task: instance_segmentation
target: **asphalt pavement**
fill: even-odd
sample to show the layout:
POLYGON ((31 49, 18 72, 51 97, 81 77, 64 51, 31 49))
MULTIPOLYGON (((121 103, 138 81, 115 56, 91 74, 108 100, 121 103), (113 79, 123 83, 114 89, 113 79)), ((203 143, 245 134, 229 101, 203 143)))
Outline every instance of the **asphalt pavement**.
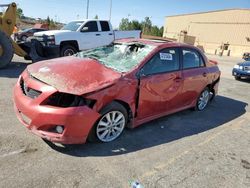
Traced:
POLYGON ((48 144, 38 137, 29 132, 17 119, 13 108, 12 93, 13 87, 19 75, 29 63, 15 56, 13 62, 8 68, 0 70, 0 187, 6 188, 19 187, 115 187, 130 187, 130 182, 139 181, 145 188, 160 187, 190 187, 194 188, 217 187, 228 187, 232 188, 239 187, 250 187, 250 80, 236 81, 231 75, 231 71, 234 64, 242 60, 238 58, 210 56, 209 58, 219 61, 219 66, 222 71, 222 75, 218 95, 205 111, 199 112, 187 110, 147 123, 133 130, 126 130, 118 140, 108 144, 94 143, 89 143, 81 145, 61 146, 48 144))

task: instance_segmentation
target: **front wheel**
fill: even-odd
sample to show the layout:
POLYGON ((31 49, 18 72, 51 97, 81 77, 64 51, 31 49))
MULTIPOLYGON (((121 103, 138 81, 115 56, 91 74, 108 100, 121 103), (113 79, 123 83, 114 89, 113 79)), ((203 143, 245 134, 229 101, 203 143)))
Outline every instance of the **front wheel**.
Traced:
POLYGON ((235 75, 235 80, 240 80, 241 78, 242 77, 236 76, 235 75))
POLYGON ((201 93, 197 101, 196 105, 196 109, 199 111, 200 111, 204 110, 207 106, 209 102, 210 98, 210 90, 207 88, 205 88, 201 93))
POLYGON ((27 42, 26 41, 28 37, 25 35, 24 34, 21 38, 21 41, 27 42))
POLYGON ((110 142, 118 138, 122 133, 126 125, 128 117, 127 112, 127 110, 120 104, 116 102, 114 102, 102 109, 101 112, 102 116, 101 117, 97 122, 91 132, 89 136, 89 141, 95 141, 96 139, 102 142, 110 142))
POLYGON ((65 45, 61 48, 60 55, 62 57, 67 56, 71 56, 75 54, 76 52, 77 54, 77 49, 74 47, 70 45, 65 45))

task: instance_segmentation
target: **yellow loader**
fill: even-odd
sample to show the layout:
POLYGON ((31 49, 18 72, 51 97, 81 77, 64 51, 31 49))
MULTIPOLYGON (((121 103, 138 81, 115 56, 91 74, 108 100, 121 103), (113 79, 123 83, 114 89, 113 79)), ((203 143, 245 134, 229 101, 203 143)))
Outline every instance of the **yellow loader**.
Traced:
POLYGON ((21 43, 17 44, 16 42, 12 40, 11 36, 13 32, 16 22, 16 12, 17 8, 16 3, 13 3, 9 4, 0 4, 0 7, 7 7, 7 10, 0 17, 0 68, 4 68, 5 67, 10 63, 12 59, 14 54, 25 58, 26 59, 32 60, 32 62, 41 61, 39 60, 47 59, 38 55, 36 49, 41 49, 41 45, 38 41, 32 40, 28 43, 21 43))

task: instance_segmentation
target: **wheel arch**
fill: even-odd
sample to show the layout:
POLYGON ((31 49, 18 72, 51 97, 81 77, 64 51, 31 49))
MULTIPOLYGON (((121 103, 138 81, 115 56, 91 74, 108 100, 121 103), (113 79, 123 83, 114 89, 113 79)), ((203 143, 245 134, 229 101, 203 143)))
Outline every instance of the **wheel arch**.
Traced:
POLYGON ((114 103, 114 102, 119 104, 125 108, 128 116, 128 121, 126 127, 131 128, 132 126, 132 122, 131 124, 133 117, 133 113, 132 109, 128 103, 123 100, 119 99, 115 99, 113 100, 108 103, 104 105, 100 108, 99 112, 112 103, 114 103))
POLYGON ((114 101, 120 104, 124 107, 125 107, 126 111, 127 109, 128 118, 128 122, 127 126, 128 126, 130 121, 133 119, 133 115, 132 110, 130 106, 127 102, 117 99, 115 100, 114 101))
POLYGON ((210 93, 211 91, 213 95, 212 96, 210 100, 214 99, 215 93, 215 91, 214 86, 220 81, 220 77, 218 78, 214 81, 206 86, 205 89, 207 87, 210 91, 210 93))
POLYGON ((69 40, 65 41, 62 41, 60 44, 60 50, 63 46, 68 45, 70 45, 76 48, 78 52, 79 50, 79 46, 77 41, 75 40, 69 40))

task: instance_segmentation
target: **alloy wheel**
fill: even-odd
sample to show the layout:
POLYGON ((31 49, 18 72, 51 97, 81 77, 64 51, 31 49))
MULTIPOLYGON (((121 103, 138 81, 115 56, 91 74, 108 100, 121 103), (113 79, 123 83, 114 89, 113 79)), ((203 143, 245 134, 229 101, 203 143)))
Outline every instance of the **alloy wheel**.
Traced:
POLYGON ((109 142, 115 140, 123 131, 125 126, 126 120, 125 122, 125 117, 123 113, 119 111, 110 111, 103 116, 98 123, 96 129, 96 134, 99 140, 100 140, 103 142, 109 142))
POLYGON ((207 105, 209 101, 210 95, 209 91, 207 90, 208 89, 204 90, 201 94, 199 98, 198 104, 198 108, 199 110, 203 110, 207 105))

